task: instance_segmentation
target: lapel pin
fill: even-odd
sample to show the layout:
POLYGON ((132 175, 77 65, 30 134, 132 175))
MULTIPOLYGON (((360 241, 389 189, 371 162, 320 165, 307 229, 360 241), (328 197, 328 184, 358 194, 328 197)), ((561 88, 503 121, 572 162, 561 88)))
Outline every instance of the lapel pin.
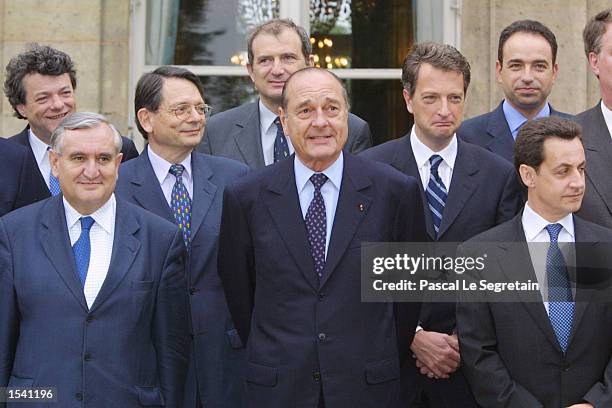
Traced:
POLYGON ((362 212, 364 211, 364 207, 363 203, 359 203, 358 206, 359 211, 362 212))

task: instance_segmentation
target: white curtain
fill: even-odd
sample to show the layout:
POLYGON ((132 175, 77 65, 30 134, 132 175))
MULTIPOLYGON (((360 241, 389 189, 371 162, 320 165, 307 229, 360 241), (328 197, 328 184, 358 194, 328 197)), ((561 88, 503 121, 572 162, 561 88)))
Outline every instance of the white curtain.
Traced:
POLYGON ((147 0, 147 24, 146 33, 147 37, 145 59, 147 65, 163 65, 172 64, 175 50, 180 0, 147 0))

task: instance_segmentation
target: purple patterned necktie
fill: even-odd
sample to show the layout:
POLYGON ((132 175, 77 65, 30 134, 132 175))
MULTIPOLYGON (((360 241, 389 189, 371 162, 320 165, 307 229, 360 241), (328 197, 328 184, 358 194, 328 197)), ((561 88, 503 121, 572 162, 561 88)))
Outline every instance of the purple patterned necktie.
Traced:
POLYGON ((325 205, 321 191, 321 187, 327 182, 328 177, 321 173, 315 173, 309 178, 314 187, 314 196, 309 206, 306 214, 305 221, 311 252, 315 267, 315 271, 320 279, 322 278, 322 273, 325 266, 326 232, 327 223, 326 216, 325 205))
POLYGON ((183 236, 184 242, 189 252, 190 249, 190 239, 191 217, 191 199, 185 186, 182 180, 182 175, 185 169, 183 165, 179 164, 173 164, 170 168, 169 172, 177 178, 171 194, 171 207, 175 218, 183 236))
POLYGON ((289 153, 288 143, 284 134, 282 126, 279 117, 275 118, 274 122, 277 128, 277 132, 274 145, 274 163, 282 160, 288 157, 289 153))

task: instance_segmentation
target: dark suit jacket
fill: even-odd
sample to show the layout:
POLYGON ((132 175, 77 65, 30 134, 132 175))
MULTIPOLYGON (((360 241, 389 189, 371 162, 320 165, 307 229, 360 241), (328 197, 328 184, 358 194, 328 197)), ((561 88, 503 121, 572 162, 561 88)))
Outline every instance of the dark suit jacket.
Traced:
MULTIPOLYGON (((30 152, 30 158, 29 162, 31 167, 27 174, 29 178, 28 183, 31 187, 36 201, 38 201, 51 196, 49 187, 46 183, 44 178, 39 169, 33 152, 29 142, 29 125, 22 131, 8 139, 27 147, 30 152)), ((133 142, 129 139, 125 137, 121 137, 123 143, 121 153, 123 153, 122 161, 124 162, 138 156, 138 152, 133 142)))
MULTIPOLYGON (((252 169, 257 169, 265 165, 261 140, 258 102, 251 102, 212 116, 206 125, 203 139, 197 149, 203 153, 231 158, 246 164, 252 169)), ((349 113, 348 126, 348 139, 344 149, 345 152, 357 153, 366 149, 372 145, 372 135, 368 123, 355 115, 349 113)))
MULTIPOLYGON (((503 101, 492 111, 476 117, 464 121, 457 131, 457 136, 462 139, 468 142, 482 147, 499 155, 514 164, 514 140, 511 133, 502 108, 503 101)), ((554 110, 551 105, 551 115, 555 115, 566 118, 571 118, 571 115, 554 110)))
POLYGON ((398 343, 402 346, 400 353, 408 351, 418 317, 418 304, 394 304, 361 302, 360 247, 362 241, 423 241, 425 235, 417 181, 383 165, 344 153, 343 177, 322 282, 315 273, 295 182, 293 157, 251 173, 226 188, 224 196, 219 255, 219 270, 232 316, 243 342, 247 342, 247 400, 251 407, 316 407, 321 392, 328 407, 396 407, 398 403, 400 361, 398 343))
MULTIPOLYGON (((477 146, 458 140, 457 155, 437 241, 446 242, 462 242, 513 217, 522 206, 521 189, 513 167, 503 159, 477 146)), ((474 405, 464 379, 460 369, 447 380, 432 380, 420 374, 414 361, 406 367, 408 381, 403 388, 409 397, 423 390, 433 398, 441 397, 446 401, 444 405, 449 407, 458 406, 466 407, 474 405)), ((406 174, 421 180, 410 142, 410 133, 401 138, 393 140, 365 151, 362 156, 387 163, 406 174)), ((420 323, 425 330, 451 334, 455 329, 455 303, 424 303, 421 308, 420 323)), ((435 240, 432 217, 428 208, 427 199, 421 183, 419 183, 421 199, 425 210, 425 222, 430 239, 435 240)))
POLYGON ((612 141, 599 104, 594 107, 572 118, 583 127, 583 141, 586 157, 586 189, 584 198, 578 215, 587 220, 607 227, 612 229, 612 183, 609 178, 612 173, 612 141))
MULTIPOLYGON (((189 353, 188 308, 184 274, 184 244, 176 226, 127 202, 117 199, 115 233, 112 256, 108 274, 92 307, 88 309, 76 269, 65 218, 62 195, 14 211, 0 219, 0 387, 56 387, 58 407, 81 407, 83 403, 94 406, 115 407, 154 406, 181 407, 189 353)), ((34 407, 44 407, 47 403, 29 404, 34 407)))
MULTIPOLYGON (((519 292, 519 302, 458 303, 457 322, 463 362, 463 370, 479 403, 485 407, 564 407, 586 401, 597 407, 612 407, 612 391, 610 383, 612 372, 612 306, 608 303, 589 302, 589 292, 577 288, 576 301, 571 337, 565 354, 561 351, 543 303, 524 301, 527 295, 519 292)), ((473 245, 487 245, 488 266, 483 272, 482 278, 494 281, 537 281, 527 246, 511 247, 509 243, 525 243, 525 238, 520 214, 513 219, 472 239, 473 245)), ((576 242, 612 242, 612 231, 574 217, 576 242)))
MULTIPOLYGON (((229 315, 224 293, 217 272, 217 251, 223 192, 226 184, 247 173, 249 167, 228 159, 210 156, 192 152, 193 196, 191 229, 192 249, 188 264, 187 274, 191 304, 191 315, 194 338, 194 355, 192 359, 193 381, 197 378, 198 388, 203 406, 225 407, 232 408, 241 406, 246 354, 229 315)), ((171 209, 167 203, 145 149, 139 158, 121 165, 116 191, 118 195, 172 222, 176 222, 171 209)), ((188 406, 195 404, 195 385, 193 395, 185 395, 191 401, 188 406)))
POLYGON ((1 216, 17 208, 27 205, 36 201, 34 189, 29 182, 30 178, 29 173, 31 166, 29 163, 30 158, 27 149, 10 142, 4 139, 0 138, 0 173, 2 180, 0 184, 0 216, 1 216))

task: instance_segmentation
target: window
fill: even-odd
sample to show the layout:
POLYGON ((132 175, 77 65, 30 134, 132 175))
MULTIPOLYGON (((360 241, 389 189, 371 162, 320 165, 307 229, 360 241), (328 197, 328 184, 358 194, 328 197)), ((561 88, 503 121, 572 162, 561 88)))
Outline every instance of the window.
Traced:
POLYGON ((288 17, 310 30, 316 65, 332 69, 345 81, 351 102, 351 111, 369 122, 377 144, 398 137, 407 132, 412 123, 401 94, 401 64, 414 41, 435 40, 457 45, 460 33, 458 29, 461 0, 161 0, 133 0, 132 71, 130 88, 132 93, 139 75, 160 65, 171 64, 184 66, 200 76, 204 82, 207 102, 214 106, 213 114, 257 98, 246 70, 246 36, 256 25, 275 17, 288 17))

